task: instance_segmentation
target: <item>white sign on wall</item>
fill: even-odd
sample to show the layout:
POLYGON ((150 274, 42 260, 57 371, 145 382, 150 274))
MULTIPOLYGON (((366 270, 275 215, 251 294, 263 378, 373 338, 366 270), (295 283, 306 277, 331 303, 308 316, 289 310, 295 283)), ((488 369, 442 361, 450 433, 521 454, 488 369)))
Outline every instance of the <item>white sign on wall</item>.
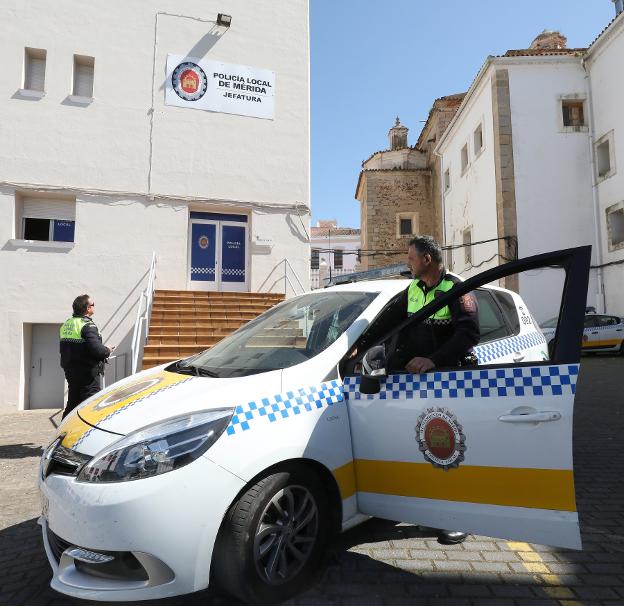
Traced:
POLYGON ((205 60, 177 55, 168 55, 165 100, 165 104, 183 107, 269 119, 274 119, 275 72, 269 70, 205 60))

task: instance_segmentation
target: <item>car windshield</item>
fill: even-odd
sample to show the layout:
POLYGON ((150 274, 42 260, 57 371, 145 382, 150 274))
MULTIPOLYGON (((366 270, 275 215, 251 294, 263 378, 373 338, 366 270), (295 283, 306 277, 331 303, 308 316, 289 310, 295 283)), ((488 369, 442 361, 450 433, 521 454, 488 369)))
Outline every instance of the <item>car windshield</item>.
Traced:
POLYGON ((557 326, 558 320, 558 316, 550 319, 546 321, 541 324, 541 328, 556 328, 557 326))
POLYGON ((176 364, 171 370, 192 372, 199 375, 218 377, 238 377, 290 367, 312 358, 330 346, 363 312, 377 296, 379 292, 331 292, 317 291, 286 301, 258 317, 221 341, 210 349, 176 364))

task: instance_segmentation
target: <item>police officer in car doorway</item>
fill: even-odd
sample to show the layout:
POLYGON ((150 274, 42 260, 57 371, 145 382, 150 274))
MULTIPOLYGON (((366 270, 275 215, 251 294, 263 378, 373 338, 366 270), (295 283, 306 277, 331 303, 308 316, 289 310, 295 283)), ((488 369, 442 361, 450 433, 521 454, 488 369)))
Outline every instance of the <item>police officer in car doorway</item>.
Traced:
POLYGON ((60 330, 60 345, 61 363, 68 385, 68 401, 63 414, 63 419, 79 404, 96 393, 100 390, 100 375, 104 373, 104 364, 115 347, 103 345, 101 336, 92 318, 94 311, 95 303, 88 294, 77 296, 73 303, 73 315, 62 326, 60 330))
MULTIPOLYGON (((478 360, 471 349, 479 343, 480 333, 476 298, 472 293, 468 293, 450 303, 419 324, 407 328, 400 336, 392 366, 403 368, 411 373, 423 373, 438 367, 453 367, 476 364, 478 360)), ((413 279, 405 293, 405 317, 414 314, 438 297, 451 290, 460 280, 447 272, 443 265, 441 248, 432 236, 418 236, 410 241, 408 249, 408 263, 413 279)), ((445 544, 454 544, 463 542, 468 535, 459 531, 438 530, 438 541, 445 544)))

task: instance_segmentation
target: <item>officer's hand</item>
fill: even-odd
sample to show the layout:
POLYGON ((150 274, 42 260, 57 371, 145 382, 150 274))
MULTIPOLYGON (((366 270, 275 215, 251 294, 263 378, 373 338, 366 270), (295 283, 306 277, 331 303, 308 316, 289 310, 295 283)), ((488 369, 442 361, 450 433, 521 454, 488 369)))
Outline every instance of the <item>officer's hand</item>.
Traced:
POLYGON ((111 352, 117 347, 114 345, 107 345, 107 346, 109 350, 109 352, 113 353, 111 352))
POLYGON ((431 359, 420 357, 415 357, 409 361, 406 366, 406 370, 411 373, 415 374, 419 374, 424 373, 431 369, 435 368, 435 364, 431 359))

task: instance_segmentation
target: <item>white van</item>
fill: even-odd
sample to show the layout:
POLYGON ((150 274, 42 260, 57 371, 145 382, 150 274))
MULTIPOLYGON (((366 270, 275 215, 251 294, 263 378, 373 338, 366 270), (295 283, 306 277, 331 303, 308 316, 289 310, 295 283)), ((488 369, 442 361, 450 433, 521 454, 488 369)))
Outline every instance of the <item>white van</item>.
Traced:
POLYGON ((372 516, 571 548, 580 548, 572 463, 572 420, 589 266, 589 246, 536 256, 489 270, 460 284, 400 325, 387 326, 384 318, 410 282, 403 280, 359 282, 308 293, 283 302, 200 355, 131 376, 87 400, 63 422, 41 460, 42 525, 45 548, 53 570, 52 587, 63 594, 91 600, 119 601, 155 599, 198 591, 212 585, 250 604, 279 603, 302 588, 320 563, 329 536, 372 516), (368 348, 386 343, 409 323, 422 321, 454 299, 474 290, 478 299, 482 339, 476 350, 479 366, 438 369, 418 376, 380 368, 364 376, 356 372, 368 348), (517 293, 486 285, 518 271, 561 266, 567 275, 551 359, 542 333, 517 293))

